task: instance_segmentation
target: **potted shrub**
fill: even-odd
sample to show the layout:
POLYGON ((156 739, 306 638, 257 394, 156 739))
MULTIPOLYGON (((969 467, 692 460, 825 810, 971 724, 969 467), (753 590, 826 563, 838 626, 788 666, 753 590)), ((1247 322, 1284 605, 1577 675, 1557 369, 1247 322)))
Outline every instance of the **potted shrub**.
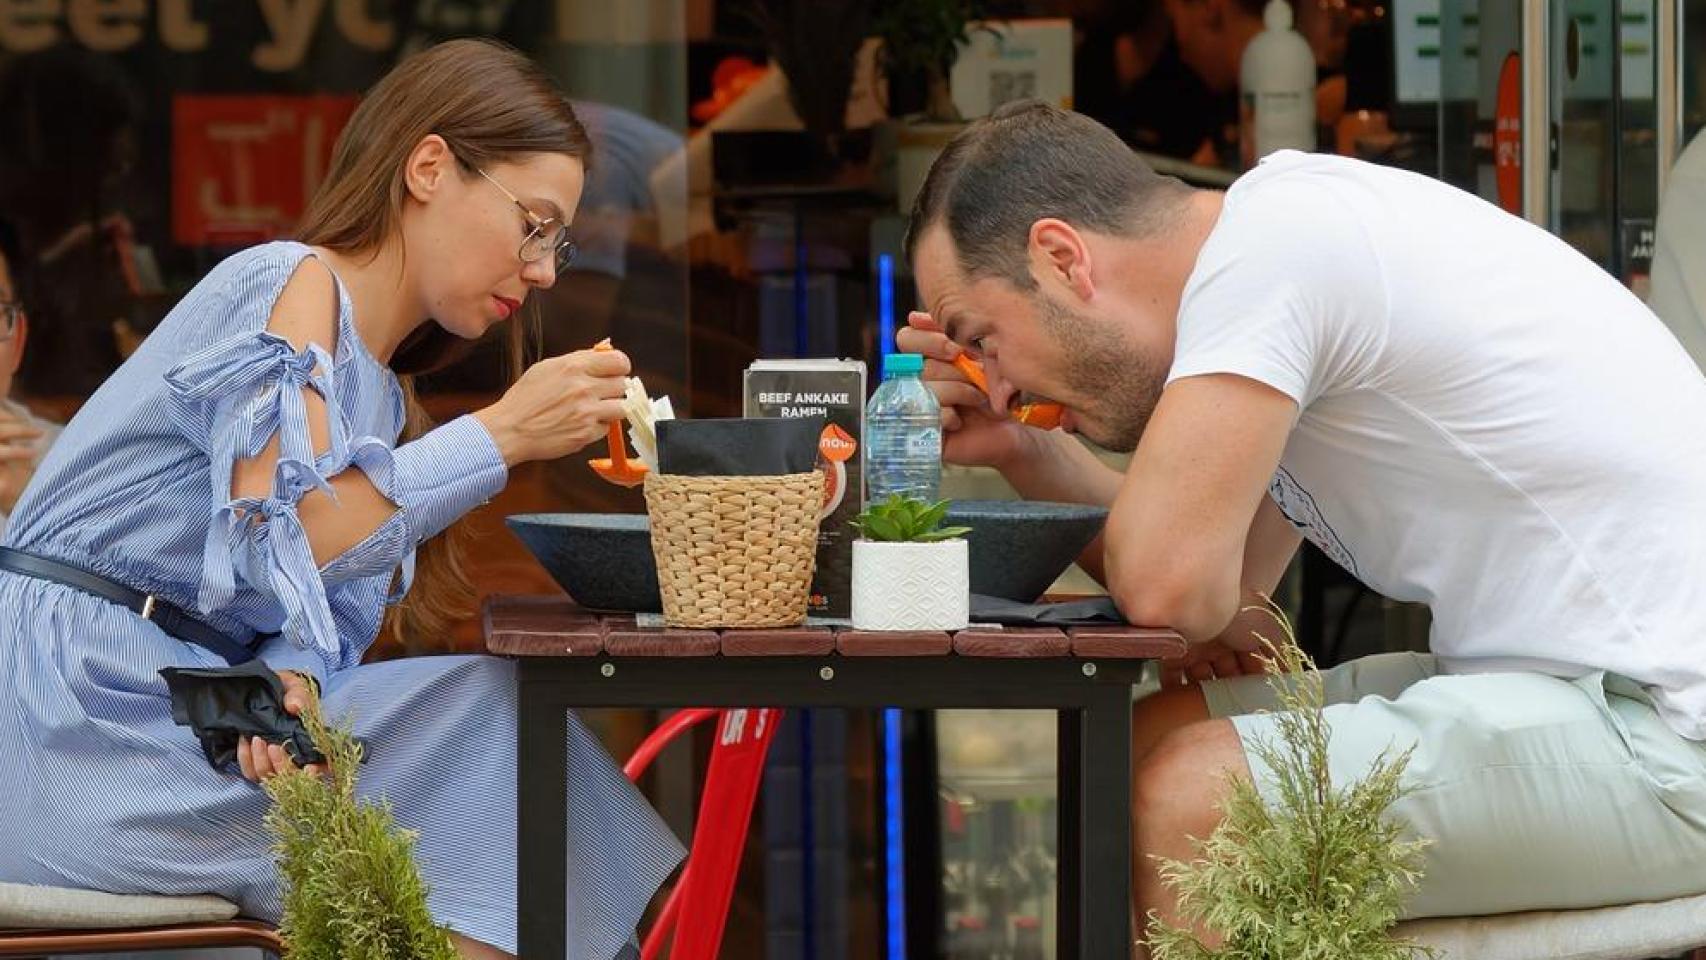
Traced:
POLYGON ((902 214, 909 213, 914 198, 937 155, 965 125, 953 100, 949 79, 955 61, 969 40, 973 23, 988 16, 988 0, 885 0, 875 10, 872 32, 882 40, 877 64, 888 85, 889 114, 902 119, 895 132, 897 206, 902 214))
POLYGON ((966 627, 969 616, 969 566, 966 527, 941 527, 949 506, 946 501, 931 504, 921 499, 895 494, 883 502, 870 504, 852 523, 862 536, 853 543, 851 611, 854 629, 894 631, 917 630, 954 630, 966 627))
POLYGON ((355 788, 364 748, 347 726, 332 726, 323 718, 317 697, 312 699, 302 718, 313 741, 326 756, 328 772, 324 776, 293 767, 263 784, 273 803, 265 815, 281 880, 283 916, 278 930, 292 960, 333 960, 355 956, 371 960, 456 960, 458 955, 446 929, 437 926, 427 906, 427 892, 414 859, 415 833, 397 827, 388 802, 358 799, 355 788))
POLYGON ((1229 795, 1222 807, 1224 819, 1208 838, 1196 841, 1198 856, 1188 862, 1161 860, 1163 880, 1176 891, 1183 918, 1218 935, 1218 944, 1204 944, 1191 929, 1171 926, 1152 913, 1148 918, 1150 955, 1157 960, 1279 960, 1313 957, 1401 960, 1435 957, 1434 951, 1391 935, 1405 898, 1421 880, 1421 854, 1426 838, 1408 838, 1407 825, 1387 814, 1392 803, 1410 791, 1401 781, 1412 749, 1384 753, 1360 779, 1336 785, 1330 774, 1324 684, 1311 659, 1297 647, 1288 618, 1268 604, 1284 635, 1278 643, 1264 639, 1274 671, 1268 679, 1278 696, 1277 735, 1254 744, 1254 750, 1280 784, 1279 799, 1270 805, 1250 781, 1228 776, 1229 795))
POLYGON ((869 0, 751 0, 737 7, 758 28, 770 57, 786 79, 789 102, 803 125, 803 131, 749 130, 717 130, 713 135, 713 165, 717 183, 727 186, 766 186, 864 182, 870 178, 871 130, 846 130, 846 117, 858 59, 870 22, 869 0))

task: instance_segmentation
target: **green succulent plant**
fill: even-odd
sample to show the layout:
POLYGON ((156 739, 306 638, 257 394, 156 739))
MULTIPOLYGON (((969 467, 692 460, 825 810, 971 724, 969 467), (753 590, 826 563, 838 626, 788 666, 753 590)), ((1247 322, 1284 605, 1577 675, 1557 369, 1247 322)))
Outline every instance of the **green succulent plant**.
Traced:
POLYGON ((949 508, 949 501, 940 501, 933 504, 923 499, 901 494, 893 494, 886 500, 869 504, 850 524, 866 539, 874 541, 933 543, 962 537, 972 529, 964 526, 940 527, 949 508))

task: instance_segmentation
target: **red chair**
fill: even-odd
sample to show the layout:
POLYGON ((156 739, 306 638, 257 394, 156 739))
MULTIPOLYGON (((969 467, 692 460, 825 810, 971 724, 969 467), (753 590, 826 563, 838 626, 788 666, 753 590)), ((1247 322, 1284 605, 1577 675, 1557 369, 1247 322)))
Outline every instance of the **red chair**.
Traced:
POLYGON ((673 930, 670 960, 715 960, 718 954, 765 761, 783 714, 780 709, 764 708, 713 709, 701 708, 679 711, 651 734, 636 750, 624 767, 624 774, 635 781, 669 742, 698 724, 714 717, 718 719, 717 736, 706 773, 689 856, 642 946, 642 960, 657 960, 673 930))

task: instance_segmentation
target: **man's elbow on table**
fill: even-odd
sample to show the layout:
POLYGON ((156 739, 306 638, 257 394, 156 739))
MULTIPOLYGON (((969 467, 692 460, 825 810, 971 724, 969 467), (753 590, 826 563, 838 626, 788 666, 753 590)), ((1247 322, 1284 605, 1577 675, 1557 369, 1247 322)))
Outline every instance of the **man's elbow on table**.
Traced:
POLYGON ((1121 564, 1111 552, 1108 558, 1108 583, 1110 593, 1127 622, 1137 625, 1170 628, 1192 643, 1219 637, 1237 615, 1241 596, 1236 576, 1224 577, 1208 573, 1199 573, 1182 567, 1121 564))

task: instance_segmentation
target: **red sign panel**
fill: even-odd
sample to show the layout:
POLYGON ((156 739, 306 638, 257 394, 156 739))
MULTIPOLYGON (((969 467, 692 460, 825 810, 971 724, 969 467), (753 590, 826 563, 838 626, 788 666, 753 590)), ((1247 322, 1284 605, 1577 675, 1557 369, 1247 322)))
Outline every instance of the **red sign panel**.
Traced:
POLYGON ((1518 54, 1510 53, 1502 65, 1496 92, 1494 132, 1493 136, 1495 179, 1499 205, 1515 216, 1523 216, 1522 149, 1522 83, 1521 62, 1518 54))
POLYGON ((357 96, 185 96, 173 98, 173 238, 178 244, 194 246, 234 246, 267 240, 290 232, 325 175, 335 140, 357 105, 357 96))

